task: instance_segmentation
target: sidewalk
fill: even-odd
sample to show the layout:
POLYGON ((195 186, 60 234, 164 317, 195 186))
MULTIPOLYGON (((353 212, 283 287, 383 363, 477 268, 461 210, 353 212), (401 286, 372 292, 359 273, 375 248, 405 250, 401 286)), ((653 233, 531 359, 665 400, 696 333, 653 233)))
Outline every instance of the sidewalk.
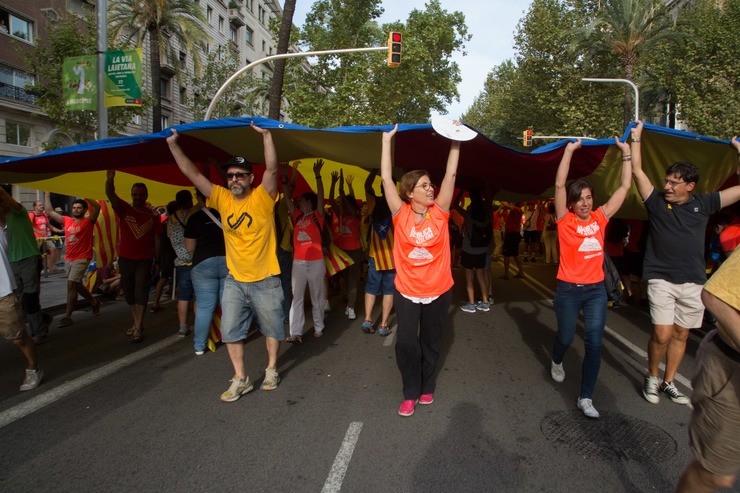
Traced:
MULTIPOLYGON (((67 301, 67 278, 64 269, 47 275, 41 274, 40 302, 42 310, 53 315, 64 311, 67 301)), ((77 307, 87 307, 89 302, 78 296, 77 307)))

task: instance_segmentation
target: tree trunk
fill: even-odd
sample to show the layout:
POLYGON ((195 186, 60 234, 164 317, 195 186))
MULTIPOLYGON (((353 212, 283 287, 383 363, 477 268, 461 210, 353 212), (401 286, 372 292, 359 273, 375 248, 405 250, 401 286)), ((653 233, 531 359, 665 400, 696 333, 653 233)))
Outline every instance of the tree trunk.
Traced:
POLYGON ((159 30, 156 26, 149 29, 150 51, 150 67, 152 87, 152 91, 154 102, 152 113, 153 122, 152 123, 152 132, 155 133, 162 131, 162 126, 161 122, 162 116, 161 95, 161 64, 160 59, 159 30))
MULTIPOLYGON (((286 59, 279 59, 274 62, 274 72, 271 84, 269 96, 269 108, 268 117, 274 120, 280 120, 280 114, 286 59)), ((292 19, 294 15, 296 0, 285 0, 281 25, 278 37, 277 54, 284 54, 288 52, 292 27, 292 19)))

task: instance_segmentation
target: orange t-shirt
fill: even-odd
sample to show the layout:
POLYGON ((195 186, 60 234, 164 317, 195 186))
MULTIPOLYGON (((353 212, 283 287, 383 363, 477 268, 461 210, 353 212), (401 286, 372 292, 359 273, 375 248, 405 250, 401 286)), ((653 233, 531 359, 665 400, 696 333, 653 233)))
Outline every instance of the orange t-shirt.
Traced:
POLYGON ((589 219, 585 221, 579 220, 574 213, 568 211, 562 219, 557 220, 559 242, 560 246, 560 264, 557 279, 567 282, 581 284, 594 284, 604 280, 603 263, 604 233, 608 219, 601 208, 591 212, 589 219))
POLYGON ((417 214, 412 211, 411 205, 404 203, 393 217, 394 231, 394 241, 393 256, 396 269, 395 288, 404 295, 419 298, 431 298, 446 293, 454 284, 452 277, 448 221, 450 214, 435 203, 429 210, 421 223, 415 224, 417 214))

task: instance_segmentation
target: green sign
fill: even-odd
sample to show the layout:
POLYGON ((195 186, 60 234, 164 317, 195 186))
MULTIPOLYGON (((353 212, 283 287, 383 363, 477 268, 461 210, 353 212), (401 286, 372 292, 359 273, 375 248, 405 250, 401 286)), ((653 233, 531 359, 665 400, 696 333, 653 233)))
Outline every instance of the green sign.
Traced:
POLYGON ((63 82, 65 106, 67 110, 97 110, 97 86, 96 82, 97 66, 95 54, 90 56, 70 57, 65 59, 63 65, 63 82))
POLYGON ((142 49, 138 49, 130 50, 106 51, 105 64, 106 75, 105 80, 105 107, 124 106, 142 106, 142 49))

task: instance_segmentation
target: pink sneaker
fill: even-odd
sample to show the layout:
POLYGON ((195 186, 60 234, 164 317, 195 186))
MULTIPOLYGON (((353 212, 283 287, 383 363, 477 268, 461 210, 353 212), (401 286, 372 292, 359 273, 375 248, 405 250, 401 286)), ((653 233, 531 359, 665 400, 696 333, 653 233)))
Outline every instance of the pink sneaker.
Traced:
POLYGON ((424 394, 419 397, 418 403, 424 405, 428 405, 432 403, 434 401, 432 392, 428 394, 424 394))
POLYGON ((413 415, 416 403, 419 402, 416 400, 404 400, 399 409, 397 413, 401 416, 407 417, 413 415))

